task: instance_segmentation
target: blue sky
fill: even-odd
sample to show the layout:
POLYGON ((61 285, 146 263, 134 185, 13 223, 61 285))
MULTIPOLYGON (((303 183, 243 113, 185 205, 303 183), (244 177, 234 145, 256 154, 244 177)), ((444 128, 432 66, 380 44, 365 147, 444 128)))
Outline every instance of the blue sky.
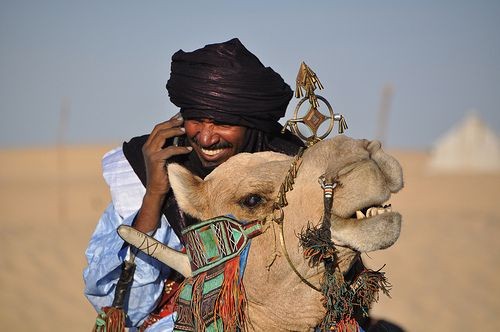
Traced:
MULTIPOLYGON (((378 113, 383 86, 390 83, 394 88, 388 125, 387 146, 395 148, 429 148, 436 139, 464 117, 468 110, 475 109, 490 128, 500 133, 500 4, 496 1, 260 1, 78 1, 0 1, 0 147, 12 147, 56 144, 58 136, 61 102, 66 99, 70 105, 65 140, 69 143, 116 143, 150 131, 155 124, 172 116, 177 110, 169 101, 165 86, 169 76, 170 56, 179 49, 188 50, 237 37, 268 66, 276 70, 294 88, 295 77, 301 61, 305 61, 318 75, 325 87, 320 93, 348 120, 350 137, 375 138, 378 113)), ((287 116, 292 114, 296 101, 292 99, 287 116)))

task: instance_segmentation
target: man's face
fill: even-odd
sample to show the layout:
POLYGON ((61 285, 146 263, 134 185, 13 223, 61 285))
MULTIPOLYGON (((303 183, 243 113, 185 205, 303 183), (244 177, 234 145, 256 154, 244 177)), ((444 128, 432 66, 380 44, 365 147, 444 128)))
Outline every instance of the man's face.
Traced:
POLYGON ((185 120, 184 125, 187 137, 193 149, 199 157, 204 167, 211 167, 219 165, 240 151, 244 144, 246 128, 241 126, 220 124, 210 119, 191 119, 185 120))

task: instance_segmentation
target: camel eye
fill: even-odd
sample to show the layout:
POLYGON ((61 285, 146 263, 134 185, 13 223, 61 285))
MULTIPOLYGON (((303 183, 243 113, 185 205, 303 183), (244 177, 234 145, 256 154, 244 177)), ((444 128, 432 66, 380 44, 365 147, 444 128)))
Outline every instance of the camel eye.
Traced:
POLYGON ((247 196, 241 201, 241 203, 242 205, 249 208, 253 208, 258 205, 264 202, 264 199, 259 195, 255 194, 251 194, 247 196))

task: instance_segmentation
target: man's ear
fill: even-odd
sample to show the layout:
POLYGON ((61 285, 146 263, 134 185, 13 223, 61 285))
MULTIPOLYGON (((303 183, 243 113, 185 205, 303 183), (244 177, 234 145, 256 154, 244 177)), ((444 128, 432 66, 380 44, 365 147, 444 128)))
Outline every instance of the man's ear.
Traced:
POLYGON ((193 174, 185 168, 177 164, 169 164, 167 170, 170 184, 179 207, 182 211, 196 218, 201 218, 203 212, 207 210, 208 206, 207 197, 205 194, 204 185, 204 181, 199 177, 193 174))

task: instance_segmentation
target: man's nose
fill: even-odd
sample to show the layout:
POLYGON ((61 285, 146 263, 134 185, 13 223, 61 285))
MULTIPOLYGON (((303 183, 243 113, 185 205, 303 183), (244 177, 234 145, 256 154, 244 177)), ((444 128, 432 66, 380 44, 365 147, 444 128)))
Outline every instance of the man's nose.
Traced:
POLYGON ((200 144, 205 147, 218 143, 218 142, 220 138, 218 134, 216 132, 215 127, 213 123, 206 123, 206 122, 201 124, 197 138, 200 144))

